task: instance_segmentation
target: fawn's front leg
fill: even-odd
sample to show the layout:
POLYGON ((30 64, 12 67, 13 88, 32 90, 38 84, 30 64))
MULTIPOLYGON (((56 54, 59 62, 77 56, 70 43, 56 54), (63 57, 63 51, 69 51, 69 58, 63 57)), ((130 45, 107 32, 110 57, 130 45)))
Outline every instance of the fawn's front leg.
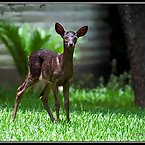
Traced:
POLYGON ((48 98, 47 97, 49 94, 51 90, 51 85, 48 83, 46 83, 45 86, 40 95, 40 98, 42 102, 44 107, 47 111, 49 115, 52 122, 54 122, 55 119, 54 118, 49 106, 48 102, 48 98))
POLYGON ((60 121, 59 114, 60 106, 58 98, 58 86, 55 82, 53 83, 52 84, 53 92, 55 103, 55 107, 56 111, 57 121, 60 121))
POLYGON ((69 92, 70 82, 68 82, 70 81, 66 82, 63 86, 64 101, 65 111, 66 109, 66 114, 67 122, 70 122, 69 113, 69 92))

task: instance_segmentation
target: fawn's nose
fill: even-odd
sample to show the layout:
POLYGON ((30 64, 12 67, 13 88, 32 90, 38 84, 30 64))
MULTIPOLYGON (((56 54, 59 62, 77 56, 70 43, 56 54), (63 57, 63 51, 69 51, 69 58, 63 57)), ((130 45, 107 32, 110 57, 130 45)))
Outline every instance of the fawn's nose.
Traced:
POLYGON ((73 42, 69 42, 68 45, 68 47, 74 47, 74 43, 73 42))

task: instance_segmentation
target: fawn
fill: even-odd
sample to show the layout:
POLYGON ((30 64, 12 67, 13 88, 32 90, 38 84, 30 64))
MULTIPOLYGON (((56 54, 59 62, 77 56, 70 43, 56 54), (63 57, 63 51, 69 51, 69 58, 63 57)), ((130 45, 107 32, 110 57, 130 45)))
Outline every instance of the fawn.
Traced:
POLYGON ((49 115, 52 122, 55 120, 49 106, 47 96, 50 92, 52 90, 53 92, 55 103, 56 116, 58 121, 60 121, 59 115, 60 105, 58 99, 58 88, 59 86, 63 86, 64 103, 66 112, 67 123, 68 122, 70 121, 69 114, 69 90, 73 76, 74 71, 73 66, 73 56, 75 45, 77 41, 78 38, 85 35, 86 34, 88 30, 88 26, 84 26, 79 29, 76 33, 72 31, 70 31, 66 32, 61 24, 57 23, 55 23, 55 30, 62 38, 63 39, 64 51, 62 54, 59 54, 49 50, 41 49, 35 52, 34 52, 30 55, 28 60, 29 64, 28 70, 28 74, 24 82, 18 87, 15 101, 14 112, 13 111, 12 121, 16 120, 15 119, 19 103, 22 95, 37 82, 42 79, 45 81, 45 86, 40 94, 40 98, 42 102, 44 107, 47 111, 49 115))

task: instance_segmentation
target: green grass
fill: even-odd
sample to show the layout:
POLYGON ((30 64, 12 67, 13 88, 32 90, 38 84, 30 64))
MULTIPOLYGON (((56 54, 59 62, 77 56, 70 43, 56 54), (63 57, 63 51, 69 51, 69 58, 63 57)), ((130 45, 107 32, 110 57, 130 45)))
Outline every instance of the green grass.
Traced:
MULTIPOLYGON (((58 141, 145 141, 145 109, 138 109, 134 104, 134 97, 132 89, 128 84, 124 88, 120 88, 113 90, 108 87, 100 87, 93 89, 78 89, 71 87, 70 94, 70 116, 71 122, 70 124, 66 123, 66 119, 65 112, 63 104, 63 97, 61 93, 59 98, 61 104, 60 115, 61 121, 52 123, 51 124, 50 119, 47 113, 44 109, 40 100, 39 99, 39 90, 37 94, 31 90, 26 93, 23 97, 20 104, 14 124, 11 122, 16 92, 16 88, 14 88, 7 90, 1 87, 0 92, 0 141, 49 141, 47 142, 58 141)), ((50 94, 49 100, 50 105, 55 117, 55 112, 53 98, 50 94)))

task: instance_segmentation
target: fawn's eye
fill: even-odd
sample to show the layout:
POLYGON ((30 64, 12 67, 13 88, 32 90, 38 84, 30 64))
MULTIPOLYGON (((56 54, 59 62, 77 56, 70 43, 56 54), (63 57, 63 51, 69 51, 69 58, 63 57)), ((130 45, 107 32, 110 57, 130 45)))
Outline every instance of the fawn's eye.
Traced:
POLYGON ((72 38, 74 39, 74 42, 77 42, 77 37, 72 38))
POLYGON ((70 38, 68 36, 64 36, 63 38, 64 40, 68 40, 70 38))

